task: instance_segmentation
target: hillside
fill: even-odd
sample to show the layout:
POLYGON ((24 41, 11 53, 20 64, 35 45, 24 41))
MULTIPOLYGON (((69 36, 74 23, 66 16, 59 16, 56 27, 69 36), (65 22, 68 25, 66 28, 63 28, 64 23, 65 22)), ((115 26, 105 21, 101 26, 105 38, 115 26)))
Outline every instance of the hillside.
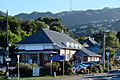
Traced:
POLYGON ((94 23, 105 22, 109 22, 113 21, 120 20, 120 8, 113 8, 115 9, 107 8, 107 7, 100 10, 94 10, 78 11, 66 11, 54 14, 50 12, 46 12, 42 13, 38 12, 33 12, 29 14, 24 13, 20 13, 20 14, 14 16, 20 19, 26 19, 24 20, 29 19, 34 19, 34 20, 41 16, 43 17, 47 17, 60 18, 62 19, 62 21, 64 24, 65 25, 70 28, 71 27, 74 25, 89 23, 94 23))
POLYGON ((6 14, 4 12, 0 11, 0 16, 6 16, 6 14))

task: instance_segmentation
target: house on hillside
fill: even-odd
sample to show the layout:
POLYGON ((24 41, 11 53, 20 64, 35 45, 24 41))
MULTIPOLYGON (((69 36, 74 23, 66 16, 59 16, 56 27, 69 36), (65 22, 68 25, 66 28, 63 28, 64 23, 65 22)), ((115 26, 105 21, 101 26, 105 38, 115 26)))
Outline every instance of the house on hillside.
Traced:
POLYGON ((90 62, 95 61, 96 62, 101 61, 101 55, 97 54, 96 53, 89 50, 83 47, 75 53, 74 56, 75 59, 74 59, 76 63, 85 62, 90 62))
POLYGON ((94 40, 95 39, 90 37, 88 38, 82 43, 83 47, 84 47, 89 50, 95 53, 101 54, 100 53, 100 45, 94 40))
POLYGON ((55 55, 64 55, 65 57, 65 61, 70 61, 68 60, 72 59, 73 54, 75 54, 77 50, 79 50, 81 47, 81 45, 76 41, 72 38, 67 35, 68 34, 61 33, 54 31, 41 29, 37 32, 32 34, 31 36, 27 37, 21 41, 16 44, 17 48, 18 46, 19 51, 20 52, 16 53, 20 55, 20 59, 23 63, 24 62, 32 64, 30 63, 36 63, 42 66, 47 62, 50 61, 49 58, 52 54, 52 56, 55 55))

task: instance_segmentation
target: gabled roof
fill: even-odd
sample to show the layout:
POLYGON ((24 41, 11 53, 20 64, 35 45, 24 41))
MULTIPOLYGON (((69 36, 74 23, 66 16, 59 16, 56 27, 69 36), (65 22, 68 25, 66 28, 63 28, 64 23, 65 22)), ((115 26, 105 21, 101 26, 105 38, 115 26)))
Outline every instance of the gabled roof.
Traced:
POLYGON ((49 38, 44 31, 45 30, 40 29, 38 32, 34 33, 30 36, 27 37, 22 40, 23 41, 18 42, 18 44, 34 44, 47 43, 52 43, 52 42, 49 38))
POLYGON ((85 41, 83 44, 87 44, 88 46, 86 47, 98 47, 98 43, 93 39, 95 38, 90 38, 90 37, 86 40, 85 41))
POLYGON ((101 52, 99 47, 84 47, 87 49, 98 54, 101 52))
POLYGON ((69 48, 74 49, 71 47, 66 46, 66 44, 64 43, 68 42, 76 44, 80 44, 72 38, 67 35, 68 34, 60 33, 55 31, 49 30, 40 29, 39 31, 24 39, 17 44, 38 44, 51 43, 58 46, 62 48, 69 48))
POLYGON ((101 55, 95 53, 83 47, 75 53, 75 55, 80 57, 84 57, 87 56, 85 57, 92 56, 90 57, 95 56, 99 56, 100 58, 101 55))

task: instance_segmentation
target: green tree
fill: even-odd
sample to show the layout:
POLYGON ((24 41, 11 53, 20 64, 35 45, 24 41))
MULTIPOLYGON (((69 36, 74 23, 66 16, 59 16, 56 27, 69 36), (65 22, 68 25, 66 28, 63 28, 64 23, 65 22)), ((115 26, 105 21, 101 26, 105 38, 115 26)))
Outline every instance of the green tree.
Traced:
POLYGON ((101 48, 103 44, 103 37, 105 34, 105 44, 106 48, 109 47, 111 47, 115 49, 115 48, 119 48, 120 46, 119 40, 118 39, 114 33, 113 32, 109 32, 105 33, 101 31, 98 33, 93 34, 93 36, 97 42, 99 42, 101 44, 101 48))
POLYGON ((109 52, 110 53, 109 58, 112 62, 113 61, 115 57, 116 53, 115 49, 114 49, 110 47, 108 47, 107 49, 106 47, 106 52, 109 52))
POLYGON ((14 33, 13 34, 10 30, 9 33, 9 43, 12 45, 20 41, 21 39, 19 36, 14 33))
POLYGON ((13 17, 9 17, 8 21, 9 20, 8 24, 9 23, 10 30, 14 33, 19 34, 18 31, 19 33, 20 22, 17 18, 13 17))
POLYGON ((110 32, 109 32, 105 35, 107 35, 106 38, 106 47, 119 48, 120 47, 119 40, 114 33, 110 32))

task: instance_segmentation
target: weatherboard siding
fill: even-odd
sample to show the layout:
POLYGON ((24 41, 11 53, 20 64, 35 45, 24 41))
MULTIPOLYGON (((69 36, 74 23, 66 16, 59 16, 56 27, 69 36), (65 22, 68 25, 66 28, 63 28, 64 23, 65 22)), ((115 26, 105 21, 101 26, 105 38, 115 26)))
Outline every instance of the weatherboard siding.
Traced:
POLYGON ((65 61, 69 61, 72 57, 74 53, 75 54, 76 51, 74 50, 64 49, 60 49, 60 55, 65 55, 65 61))

